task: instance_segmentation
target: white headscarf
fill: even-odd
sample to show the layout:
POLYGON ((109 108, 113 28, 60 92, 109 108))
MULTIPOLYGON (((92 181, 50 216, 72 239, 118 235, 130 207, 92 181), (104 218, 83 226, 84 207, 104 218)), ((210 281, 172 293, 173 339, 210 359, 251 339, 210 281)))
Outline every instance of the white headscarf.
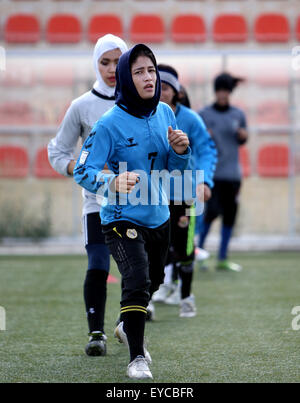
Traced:
POLYGON ((96 74, 97 81, 94 84, 94 89, 100 93, 109 97, 113 96, 115 91, 115 87, 109 87, 103 80, 98 68, 98 62, 101 57, 105 52, 116 49, 120 49, 122 54, 128 50, 127 46, 124 41, 120 38, 111 34, 106 34, 106 35, 98 39, 94 49, 93 60, 94 69, 96 74))

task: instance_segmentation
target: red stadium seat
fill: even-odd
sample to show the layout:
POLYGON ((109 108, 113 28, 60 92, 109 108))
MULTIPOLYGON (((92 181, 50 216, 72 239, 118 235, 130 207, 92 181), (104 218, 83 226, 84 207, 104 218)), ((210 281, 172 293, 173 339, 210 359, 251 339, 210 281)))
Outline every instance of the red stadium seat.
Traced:
POLYGON ((23 87, 32 86, 35 82, 36 77, 36 73, 33 67, 29 65, 25 66, 20 64, 16 65, 14 63, 10 64, 9 61, 6 66, 6 70, 4 75, 0 73, 0 85, 7 87, 23 87), (22 74, 19 73, 22 71, 22 74))
POLYGON ((100 37, 108 33, 121 37, 123 37, 123 31, 122 22, 120 18, 116 15, 108 14, 104 14, 100 15, 95 15, 90 19, 88 29, 88 37, 89 41, 93 42, 93 43, 97 41, 100 37))
POLYGON ((12 15, 7 19, 4 30, 4 38, 6 42, 11 43, 37 43, 40 39, 40 25, 38 20, 36 16, 29 14, 15 14, 17 15, 12 15))
POLYGON ((46 38, 48 42, 53 43, 77 43, 81 40, 82 32, 81 24, 79 20, 76 16, 68 14, 55 14, 48 20, 46 32, 46 38))
POLYGON ((58 65, 57 63, 49 63, 43 70, 41 76, 42 81, 44 85, 49 86, 66 86, 71 87, 74 82, 74 75, 73 66, 70 64, 62 64, 58 65))
POLYGON ((288 106, 287 102, 279 101, 269 100, 265 101, 258 105, 256 112, 256 123, 262 125, 289 125, 289 117, 288 106))
POLYGON ((29 161, 27 151, 23 148, 19 146, 9 145, 2 145, 0 148, 0 178, 23 178, 27 176, 29 171, 29 161))
POLYGON ((300 16, 298 16, 296 24, 296 40, 300 41, 300 16))
POLYGON ((248 38, 248 33, 247 24, 244 16, 235 14, 224 14, 216 17, 214 21, 213 28, 213 38, 215 42, 245 42, 248 38))
POLYGON ((205 23, 202 17, 198 15, 190 14, 183 14, 175 17, 172 22, 171 31, 171 37, 174 42, 201 42, 205 41, 206 37, 206 32, 205 23))
POLYGON ((247 177, 251 175, 251 166, 250 162, 249 151, 247 147, 246 146, 243 146, 239 147, 239 158, 241 166, 242 171, 242 175, 243 177, 247 177))
POLYGON ((130 31, 130 40, 133 42, 151 42, 156 43, 163 42, 165 38, 165 33, 164 24, 162 19, 159 15, 149 14, 140 14, 134 16, 131 22, 130 31))
POLYGON ((268 14, 262 14, 258 16, 255 22, 254 32, 256 41, 261 42, 285 42, 289 41, 290 35, 290 31, 289 22, 286 16, 279 14, 272 13, 268 14))
POLYGON ((289 173, 289 147, 285 144, 269 144, 261 147, 258 152, 257 165, 257 171, 260 176, 265 177, 287 177, 289 173))
POLYGON ((8 101, 0 104, 0 124, 5 125, 26 125, 34 123, 34 115, 32 109, 28 103, 19 101, 19 102, 8 101))
POLYGON ((65 178, 65 177, 56 172, 51 166, 49 162, 48 157, 47 149, 48 148, 44 147, 38 150, 36 156, 34 166, 34 176, 38 178, 47 178, 52 179, 56 178, 61 179, 65 178))

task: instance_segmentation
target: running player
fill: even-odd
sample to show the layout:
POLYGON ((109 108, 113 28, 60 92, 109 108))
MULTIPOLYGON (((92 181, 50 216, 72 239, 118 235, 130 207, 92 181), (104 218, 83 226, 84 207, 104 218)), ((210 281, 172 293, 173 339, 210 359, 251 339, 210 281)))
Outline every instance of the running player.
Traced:
POLYGON ((116 105, 99 120, 84 144, 74 171, 74 177, 77 183, 94 193, 101 191, 105 197, 100 211, 105 239, 116 262, 122 277, 121 320, 116 330, 116 335, 129 346, 130 360, 126 374, 133 379, 153 378, 148 365, 151 361, 149 353, 144 349, 144 329, 148 303, 152 295, 163 281, 164 267, 169 245, 169 205, 163 202, 166 198, 165 189, 159 184, 153 185, 152 172, 180 170, 182 172, 188 165, 190 154, 188 137, 182 131, 177 129, 175 116, 169 106, 159 102, 161 87, 155 56, 147 46, 140 43, 121 56, 117 68, 116 105), (131 201, 132 193, 135 201, 138 193, 142 196, 139 204, 131 201), (101 172, 106 162, 111 173, 101 172))
MULTIPOLYGON (((55 138, 51 140, 48 146, 48 157, 53 168, 62 175, 72 176, 75 163, 75 151, 79 139, 84 142, 96 121, 109 109, 114 106, 115 100, 114 94, 116 81, 115 74, 116 68, 120 55, 128 50, 124 40, 111 34, 107 34, 99 39, 95 45, 93 57, 93 64, 97 79, 92 89, 73 101, 66 114, 55 138)), ((85 350, 87 355, 97 356, 106 354, 106 336, 104 330, 104 324, 106 297, 106 286, 110 265, 109 251, 104 241, 99 214, 100 207, 94 194, 83 190, 83 222, 85 241, 85 246, 88 258, 88 267, 84 283, 84 295, 89 331, 89 340, 85 350)))
MULTIPOLYGON (((170 210, 171 236, 171 242, 168 261, 173 265, 172 282, 168 281, 168 274, 166 277, 166 282, 162 284, 159 290, 153 297, 153 301, 164 302, 171 304, 176 304, 180 303, 180 317, 192 317, 196 315, 196 308, 194 297, 191 292, 194 262, 194 241, 195 217, 192 212, 188 217, 186 211, 190 209, 186 203, 178 204, 178 198, 175 192, 171 191, 170 210), (174 288, 174 281, 177 276, 178 271, 180 281, 174 288)), ((188 170, 204 170, 204 175, 203 182, 196 183, 196 176, 193 174, 193 187, 197 186, 198 195, 203 197, 201 201, 206 201, 210 198, 211 190, 213 186, 213 176, 217 158, 215 146, 201 118, 194 111, 178 102, 178 98, 180 90, 177 71, 171 66, 160 64, 158 67, 162 84, 161 100, 169 105, 174 112, 176 117, 177 126, 187 134, 189 139, 192 155, 188 170)))
POLYGON ((206 107, 199 112, 210 132, 212 137, 215 141, 219 156, 214 178, 215 185, 212 191, 212 197, 207 203, 199 231, 200 236, 199 241, 199 247, 203 248, 212 223, 220 214, 222 216, 221 239, 218 255, 217 269, 239 272, 242 268, 241 266, 228 260, 227 256, 229 243, 233 231, 238 209, 238 205, 239 193, 241 185, 241 168, 239 162, 239 146, 246 143, 248 136, 246 118, 244 112, 230 104, 230 96, 238 84, 243 80, 226 73, 222 73, 214 80, 214 87, 216 99, 214 104, 206 107))

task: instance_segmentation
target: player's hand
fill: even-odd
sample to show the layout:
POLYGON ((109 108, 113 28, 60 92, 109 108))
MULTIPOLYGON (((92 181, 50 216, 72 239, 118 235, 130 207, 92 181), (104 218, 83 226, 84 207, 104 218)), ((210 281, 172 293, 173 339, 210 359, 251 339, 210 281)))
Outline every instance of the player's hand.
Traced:
POLYGON ((244 128, 239 128, 237 131, 238 135, 238 139, 241 141, 246 141, 248 138, 248 133, 246 129, 244 128))
POLYGON ((75 160, 71 160, 68 165, 67 168, 67 172, 69 175, 73 175, 74 167, 75 169, 76 162, 75 160))
POLYGON ((174 151, 178 154, 184 154, 186 150, 189 145, 189 141, 188 137, 185 133, 180 130, 174 130, 170 125, 168 128, 168 139, 170 144, 174 151))
POLYGON ((201 202, 207 202, 211 197, 211 190, 208 185, 207 185, 203 183, 199 183, 197 187, 196 192, 198 199, 201 202))
POLYGON ((138 174, 134 172, 130 172, 126 171, 127 172, 124 172, 118 176, 116 178, 114 182, 114 190, 120 193, 131 193, 136 183, 139 182, 139 174, 138 174))

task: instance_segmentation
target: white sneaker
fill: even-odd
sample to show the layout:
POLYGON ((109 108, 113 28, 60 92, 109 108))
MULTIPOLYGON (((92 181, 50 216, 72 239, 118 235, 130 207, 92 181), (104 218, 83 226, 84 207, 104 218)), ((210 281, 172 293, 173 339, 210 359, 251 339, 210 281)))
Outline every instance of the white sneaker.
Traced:
POLYGON ((193 295, 188 296, 190 297, 186 297, 186 298, 181 300, 180 305, 180 312, 179 316, 182 317, 188 318, 189 317, 195 317, 197 313, 197 311, 195 303, 195 299, 193 295))
POLYGON ((155 319, 155 308, 153 303, 151 299, 150 301, 146 309, 147 309, 146 320, 146 321, 150 321, 155 319))
POLYGON ((165 303, 169 305, 179 305, 181 298, 181 287, 179 282, 177 285, 176 283, 176 287, 172 293, 165 299, 165 303))
POLYGON ((128 365, 127 370, 127 376, 134 379, 149 379, 147 378, 153 379, 153 377, 147 363, 146 359, 142 356, 138 356, 128 365))
POLYGON ((161 284, 158 290, 154 293, 152 297, 152 301, 155 302, 164 303, 166 299, 173 290, 173 288, 171 284, 163 284, 165 283, 161 284))
POLYGON ((196 261, 202 261, 208 259, 210 257, 210 253, 207 251, 201 248, 197 247, 195 249, 195 257, 196 261))
MULTIPOLYGON (((118 339, 119 342, 124 344, 129 348, 127 336, 123 329, 123 321, 118 324, 118 325, 115 329, 114 333, 114 337, 118 339)), ((144 341, 144 352, 145 358, 148 364, 150 364, 152 363, 152 359, 150 354, 146 348, 145 343, 144 341)))

